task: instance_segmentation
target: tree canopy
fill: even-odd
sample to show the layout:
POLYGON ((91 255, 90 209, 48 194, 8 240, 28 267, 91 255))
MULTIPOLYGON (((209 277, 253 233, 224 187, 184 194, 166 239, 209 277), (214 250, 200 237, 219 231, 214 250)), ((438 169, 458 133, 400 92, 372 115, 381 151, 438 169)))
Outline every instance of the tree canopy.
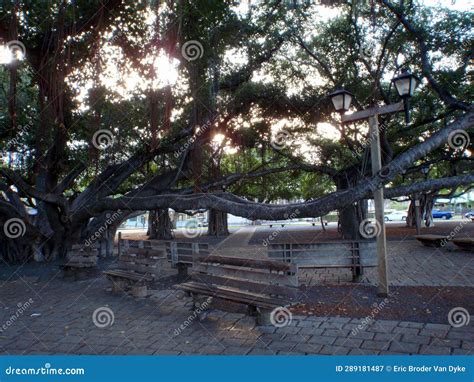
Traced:
POLYGON ((38 2, 30 0, 12 0, 0 9, 0 82, 1 86, 0 145, 2 160, 0 167, 0 224, 6 224, 17 219, 25 234, 13 242, 3 229, 0 234, 3 256, 16 257, 19 253, 39 251, 49 257, 61 254, 114 211, 121 210, 124 218, 133 211, 173 208, 178 211, 211 209, 255 219, 285 219, 297 208, 299 217, 318 217, 334 210, 356 217, 363 213, 363 203, 377 187, 386 187, 386 197, 451 194, 467 191, 474 183, 472 160, 474 115, 472 105, 473 35, 471 12, 426 5, 424 1, 336 1, 332 2, 271 0, 263 2, 198 0, 160 1, 96 0, 38 2), (422 80, 410 102, 411 120, 407 126, 401 113, 380 117, 383 170, 373 175, 370 169, 370 138, 366 122, 343 124, 326 94, 341 86, 354 93, 353 111, 399 101, 391 79, 407 67, 422 80), (415 176, 424 168, 430 168, 430 180, 415 176), (291 204, 274 204, 281 199, 299 201, 291 204))

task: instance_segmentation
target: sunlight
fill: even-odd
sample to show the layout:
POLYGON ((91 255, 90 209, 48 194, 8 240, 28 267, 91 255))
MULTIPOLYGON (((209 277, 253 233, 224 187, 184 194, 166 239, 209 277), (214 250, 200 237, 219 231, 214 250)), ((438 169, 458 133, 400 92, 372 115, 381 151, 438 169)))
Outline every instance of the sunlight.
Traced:
POLYGON ((9 48, 7 46, 3 45, 1 46, 0 47, 0 64, 9 64, 13 59, 13 55, 9 48))
POLYGON ((216 144, 220 145, 224 142, 225 138, 226 138, 224 134, 220 133, 217 133, 213 138, 212 142, 216 143, 216 144))

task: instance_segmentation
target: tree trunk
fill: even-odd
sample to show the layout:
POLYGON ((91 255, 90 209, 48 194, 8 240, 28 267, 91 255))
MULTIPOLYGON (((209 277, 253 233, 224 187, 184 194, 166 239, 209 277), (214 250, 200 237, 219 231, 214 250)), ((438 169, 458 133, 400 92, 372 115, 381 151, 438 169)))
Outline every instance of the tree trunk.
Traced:
POLYGON ((220 210, 210 209, 208 213, 208 236, 225 236, 229 235, 228 227, 227 214, 226 212, 218 211, 220 210))
POLYGON ((164 240, 173 240, 172 229, 172 223, 167 209, 158 209, 149 212, 148 227, 148 235, 149 239, 164 240))
POLYGON ((350 240, 357 240, 360 238, 359 227, 360 223, 357 211, 357 206, 354 204, 344 209, 339 211, 340 230, 343 239, 350 240))

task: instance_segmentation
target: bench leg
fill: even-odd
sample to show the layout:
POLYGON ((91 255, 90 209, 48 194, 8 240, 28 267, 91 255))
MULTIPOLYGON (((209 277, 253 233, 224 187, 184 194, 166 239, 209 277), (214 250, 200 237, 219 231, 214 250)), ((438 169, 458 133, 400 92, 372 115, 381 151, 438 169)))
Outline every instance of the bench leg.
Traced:
POLYGON ((179 263, 177 264, 178 274, 178 280, 181 281, 187 279, 188 275, 188 268, 185 264, 179 263))
POLYGON ((147 297, 148 293, 147 292, 147 286, 145 285, 133 285, 131 291, 133 296, 136 297, 147 297))
POLYGON ((352 272, 353 276, 352 281, 355 282, 360 282, 362 278, 363 272, 363 268, 361 267, 352 267, 352 272))
POLYGON ((207 316, 209 314, 210 308, 212 301, 212 297, 193 294, 192 296, 193 298, 193 306, 192 310, 196 315, 198 317, 199 321, 203 321, 207 316))
POLYGON ((119 279, 115 279, 113 280, 112 281, 112 292, 117 293, 124 292, 126 288, 126 282, 123 280, 119 279))
POLYGON ((268 309, 257 308, 256 310, 257 314, 256 322, 258 326, 268 326, 272 325, 271 318, 271 316, 272 310, 268 309))

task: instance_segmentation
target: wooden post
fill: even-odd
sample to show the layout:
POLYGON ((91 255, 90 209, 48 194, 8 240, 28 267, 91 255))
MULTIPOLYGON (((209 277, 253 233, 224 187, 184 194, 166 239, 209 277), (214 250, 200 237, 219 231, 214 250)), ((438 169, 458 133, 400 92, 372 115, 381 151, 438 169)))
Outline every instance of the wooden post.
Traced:
POLYGON ((121 242, 122 238, 122 234, 121 230, 118 234, 118 257, 120 257, 121 253, 121 242))
MULTIPOLYGON (((383 186, 374 191, 374 200, 376 224, 380 227, 380 231, 377 236, 378 275, 378 295, 381 297, 387 297, 389 289, 388 286, 388 279, 386 257, 386 237, 384 217, 384 203, 383 186)), ((371 151, 372 173, 375 175, 381 170, 382 166, 380 140, 378 126, 378 117, 377 114, 369 116, 369 120, 371 143, 371 151)))
POLYGON ((420 200, 419 200, 416 195, 414 201, 415 216, 416 234, 419 235, 420 235, 420 227, 421 223, 420 214, 420 200))

